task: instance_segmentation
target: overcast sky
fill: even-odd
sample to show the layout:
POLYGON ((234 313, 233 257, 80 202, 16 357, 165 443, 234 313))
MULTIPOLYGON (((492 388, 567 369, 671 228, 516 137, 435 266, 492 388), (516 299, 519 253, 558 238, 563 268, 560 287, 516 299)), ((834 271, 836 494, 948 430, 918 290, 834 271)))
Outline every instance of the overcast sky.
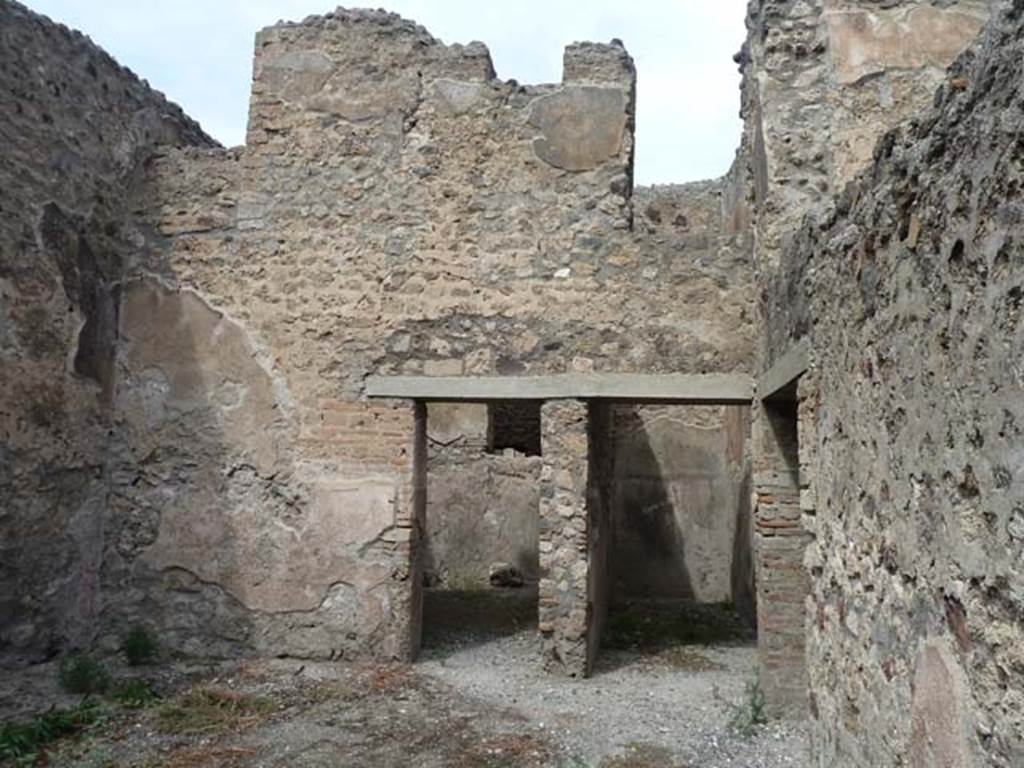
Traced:
MULTIPOLYGON (((382 6, 422 23, 435 36, 449 43, 481 40, 488 45, 499 77, 529 84, 560 81, 562 48, 576 40, 608 41, 620 37, 638 64, 636 181, 641 184, 679 182, 719 176, 727 170, 739 141, 739 75, 731 58, 744 40, 743 16, 747 0, 410 0, 370 0, 367 5, 382 6)), ((244 142, 254 32, 283 18, 293 20, 332 9, 337 0, 25 0, 31 8, 88 34, 98 44, 177 103, 220 142, 232 146, 244 142)))

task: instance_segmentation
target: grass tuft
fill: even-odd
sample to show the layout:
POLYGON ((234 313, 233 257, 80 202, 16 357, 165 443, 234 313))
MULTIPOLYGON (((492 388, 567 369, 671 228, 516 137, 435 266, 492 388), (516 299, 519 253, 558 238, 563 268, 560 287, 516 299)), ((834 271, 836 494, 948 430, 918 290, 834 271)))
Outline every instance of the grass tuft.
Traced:
POLYGON ((156 712, 156 726, 163 732, 177 734, 190 734, 214 732, 255 723, 267 716, 276 708, 274 702, 267 698, 238 693, 216 688, 203 687, 192 689, 173 700, 162 704, 156 712))
POLYGON ((739 703, 733 705, 729 723, 729 728, 736 734, 744 738, 750 738, 757 731, 758 727, 767 723, 764 694, 758 678, 748 681, 745 687, 745 698, 739 703))
POLYGON ((114 689, 113 698, 121 705, 129 709, 142 709, 155 702, 160 698, 148 680, 140 679, 130 679, 120 682, 114 689))
POLYGON ((156 642, 150 633, 142 626, 136 625, 125 636, 122 643, 122 647, 129 665, 136 666, 152 662, 156 656, 157 648, 156 642))
POLYGON ((62 687, 71 693, 88 695, 105 693, 109 689, 111 681, 110 675, 103 663, 87 654, 74 653, 63 657, 59 662, 58 671, 58 679, 62 687))
POLYGON ((90 701, 70 709, 53 709, 27 722, 6 722, 0 725, 0 763, 10 763, 32 764, 46 761, 42 753, 48 745, 59 739, 79 732, 97 720, 102 715, 102 708, 98 703, 90 701))

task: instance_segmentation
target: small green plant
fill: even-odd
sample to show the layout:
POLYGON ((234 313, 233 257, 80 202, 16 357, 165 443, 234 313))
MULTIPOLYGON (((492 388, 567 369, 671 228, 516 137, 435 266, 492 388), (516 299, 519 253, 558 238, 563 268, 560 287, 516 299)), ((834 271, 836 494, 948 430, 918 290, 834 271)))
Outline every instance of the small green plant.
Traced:
POLYGON ((0 764, 9 762, 27 764, 37 762, 39 753, 55 740, 78 732, 98 719, 102 711, 98 703, 90 701, 71 709, 53 709, 27 722, 6 722, 0 725, 0 764))
POLYGON ((149 663, 154 659, 157 649, 155 640, 146 628, 140 625, 135 625, 123 639, 122 648, 130 666, 136 666, 149 663))
POLYGON ((109 673, 102 662, 86 654, 74 653, 63 657, 60 661, 58 671, 58 678, 62 687, 72 693, 89 695, 105 693, 109 689, 111 680, 109 673))
POLYGON ((139 709, 144 708, 160 698, 154 690, 151 683, 147 680, 134 678, 125 680, 118 684, 114 692, 114 699, 123 706, 130 709, 139 709))
POLYGON ((207 733, 223 730, 259 720, 273 712, 276 704, 270 699, 214 688, 194 688, 173 700, 162 704, 157 711, 156 725, 164 733, 183 734, 207 733))
POLYGON ((748 681, 745 687, 745 698, 739 703, 733 705, 729 723, 730 730, 744 738, 750 738, 755 732, 757 727, 767 723, 764 694, 758 678, 748 681))

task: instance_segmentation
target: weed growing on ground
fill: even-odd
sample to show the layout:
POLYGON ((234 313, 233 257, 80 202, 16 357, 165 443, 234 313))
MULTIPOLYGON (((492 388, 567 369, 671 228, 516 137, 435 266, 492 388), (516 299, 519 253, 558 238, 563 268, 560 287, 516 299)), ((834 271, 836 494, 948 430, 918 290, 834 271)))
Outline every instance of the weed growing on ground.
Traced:
POLYGON ((733 705, 729 723, 730 730, 744 738, 749 738, 756 732, 757 727, 767 723, 764 694, 758 679, 754 678, 746 683, 744 700, 733 705))
POLYGON ((102 707, 96 702, 88 701, 70 709, 53 709, 26 722, 6 722, 0 725, 0 763, 8 762, 29 765, 38 763, 41 758, 40 753, 50 744, 58 739, 78 732, 96 721, 102 713, 102 707))
POLYGON ((122 647, 129 665, 136 666, 152 662, 156 655, 157 645, 153 637, 144 627, 137 625, 131 629, 123 639, 122 647))
POLYGON ((551 764, 551 750, 547 742, 535 736, 527 735, 505 734, 484 739, 471 745, 461 754, 455 764, 461 768, 524 768, 528 766, 546 766, 551 764))
POLYGON ((58 668, 58 680, 63 688, 72 693, 88 695, 105 693, 110 687, 111 678, 109 673, 102 662, 86 654, 74 653, 61 658, 58 668))
POLYGON ((173 700, 161 705, 157 711, 156 722, 159 729, 167 733, 190 734, 219 731, 257 722, 275 709, 275 703, 270 699, 213 688, 194 688, 173 700))
POLYGON ((148 680, 140 679, 129 679, 121 682, 114 688, 113 697, 119 704, 129 709, 138 709, 145 708, 160 698, 148 680))
POLYGON ((666 748, 651 744, 635 742, 626 745, 626 749, 621 755, 605 757, 599 764, 599 768, 685 768, 676 762, 671 751, 666 748))

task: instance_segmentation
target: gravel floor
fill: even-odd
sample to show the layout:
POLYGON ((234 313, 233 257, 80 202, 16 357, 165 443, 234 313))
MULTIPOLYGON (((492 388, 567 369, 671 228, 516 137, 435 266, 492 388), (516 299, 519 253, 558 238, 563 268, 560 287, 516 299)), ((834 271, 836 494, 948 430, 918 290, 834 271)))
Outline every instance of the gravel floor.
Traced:
MULTIPOLYGON (((95 699, 99 715, 72 735, 48 744, 44 753, 21 763, 82 768, 409 768, 688 768, 804 766, 807 740, 804 723, 779 723, 757 728, 749 737, 740 737, 728 728, 734 705, 745 700, 744 686, 752 675, 757 650, 733 613, 719 606, 631 605, 611 617, 597 671, 587 680, 563 679, 543 672, 535 623, 535 597, 524 591, 428 595, 425 613, 425 646, 422 660, 415 665, 300 662, 296 660, 202 663, 167 662, 129 669, 113 658, 105 660, 117 680, 145 678, 159 697, 136 709, 113 695, 95 699)), ((5 673, 0 692, 0 720, 23 722, 34 713, 79 703, 56 687, 56 663, 5 673)))
POLYGON ((757 662, 756 643, 733 615, 713 606, 675 604, 633 604, 611 618, 606 644, 613 647, 601 651, 594 675, 586 680, 555 678, 542 670, 540 642, 532 619, 534 608, 532 596, 512 594, 504 598, 492 592, 490 598, 437 594, 428 597, 426 618, 427 626, 426 643, 419 670, 474 698, 497 706, 514 707, 584 765, 667 766, 714 768, 770 768, 807 765, 807 736, 804 722, 773 723, 759 728, 749 737, 737 736, 729 726, 734 710, 747 699, 746 685, 753 680, 757 662), (679 625, 697 630, 678 644, 679 625), (683 619, 679 622, 658 620, 667 613, 683 619), (503 614, 499 606, 503 599, 510 604, 503 614))

